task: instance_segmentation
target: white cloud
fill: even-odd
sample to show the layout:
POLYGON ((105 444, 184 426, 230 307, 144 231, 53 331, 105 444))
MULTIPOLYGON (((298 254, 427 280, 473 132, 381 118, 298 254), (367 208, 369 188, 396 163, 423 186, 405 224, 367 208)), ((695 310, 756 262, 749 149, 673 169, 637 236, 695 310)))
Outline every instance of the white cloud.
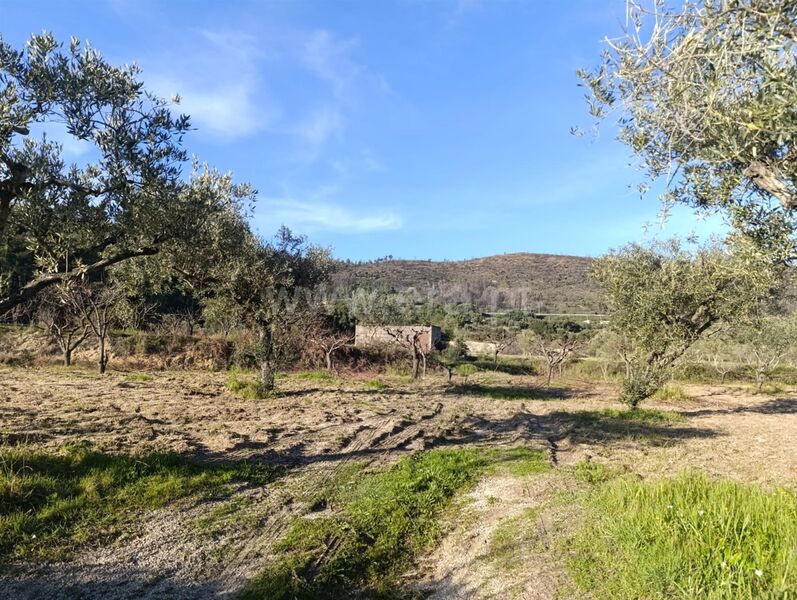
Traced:
POLYGON ((190 41, 191 52, 179 51, 177 46, 167 61, 160 57, 159 65, 168 65, 168 70, 156 71, 146 79, 159 95, 169 98, 176 94, 182 99, 176 110, 190 115, 200 132, 228 139, 241 137, 273 128, 281 116, 281 107, 266 91, 261 83, 260 64, 266 56, 258 38, 243 31, 224 29, 218 31, 194 30, 189 40, 178 40, 184 44, 190 41))
POLYGON ((261 98, 252 82, 244 81, 235 84, 204 87, 200 85, 162 79, 155 82, 154 86, 164 97, 170 97, 176 93, 180 95, 181 101, 176 110, 190 115, 193 123, 202 131, 221 137, 230 138, 241 137, 272 128, 281 115, 279 106, 261 98))
POLYGON ((318 202, 305 202, 286 199, 271 199, 261 202, 267 207, 269 220, 284 224, 303 232, 319 231, 317 230, 359 233, 400 229, 403 225, 403 218, 391 212, 381 212, 368 214, 356 212, 334 204, 318 202))

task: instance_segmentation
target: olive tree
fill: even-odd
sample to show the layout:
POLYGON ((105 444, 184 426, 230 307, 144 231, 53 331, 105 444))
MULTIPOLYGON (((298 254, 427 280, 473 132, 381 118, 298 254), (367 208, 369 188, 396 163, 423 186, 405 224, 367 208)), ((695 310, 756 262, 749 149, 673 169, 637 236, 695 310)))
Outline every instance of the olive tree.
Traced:
POLYGON ((755 320, 736 331, 734 337, 736 342, 741 345, 741 355, 753 373, 756 388, 756 392, 760 392, 764 383, 771 377, 773 372, 782 362, 793 349, 797 341, 797 316, 793 315, 785 316, 777 316, 767 315, 755 320))
POLYGON ((97 366, 99 374, 104 374, 107 368, 109 357, 107 350, 107 344, 111 331, 112 326, 117 322, 117 316, 115 310, 121 296, 120 288, 110 280, 106 279, 92 282, 85 279, 74 280, 64 287, 63 293, 65 298, 69 303, 73 312, 81 316, 96 339, 97 343, 97 366))
POLYGON ((696 248, 685 247, 676 240, 645 246, 633 244, 597 260, 591 274, 605 292, 610 315, 610 326, 623 340, 626 375, 621 386, 621 399, 633 407, 653 394, 662 384, 671 367, 705 332, 718 323, 738 323, 755 312, 763 300, 772 296, 780 280, 778 270, 765 254, 750 246, 732 246, 715 244, 696 248))
POLYGON ((781 259, 794 257, 795 210, 797 206, 797 19, 797 2, 780 0, 684 0, 677 2, 628 0, 628 29, 617 38, 608 39, 599 67, 578 73, 587 86, 590 111, 599 120, 615 114, 620 140, 629 145, 652 179, 666 179, 665 207, 678 202, 699 209, 724 212, 738 228, 781 259))
POLYGON ((250 233, 243 238, 236 254, 229 255, 212 271, 217 293, 228 297, 239 306, 244 323, 254 331, 258 340, 256 355, 260 365, 261 387, 266 392, 273 391, 277 370, 284 362, 288 334, 301 335, 301 323, 307 316, 314 302, 313 295, 316 286, 326 279, 332 264, 327 250, 308 245, 306 240, 283 227, 272 240, 262 240, 250 233))
POLYGON ((0 38, 0 315, 35 296, 41 290, 64 281, 101 273, 110 267, 137 257, 153 256, 179 241, 198 253, 194 235, 209 217, 229 207, 218 202, 225 196, 208 194, 208 179, 218 176, 208 169, 196 169, 189 181, 183 177, 182 166, 187 157, 181 141, 191 125, 187 116, 173 114, 171 104, 146 90, 136 65, 118 67, 107 62, 97 51, 73 38, 65 49, 50 33, 32 36, 23 50, 17 50, 0 38), (50 140, 55 130, 87 146, 85 165, 68 164, 61 145, 50 140))

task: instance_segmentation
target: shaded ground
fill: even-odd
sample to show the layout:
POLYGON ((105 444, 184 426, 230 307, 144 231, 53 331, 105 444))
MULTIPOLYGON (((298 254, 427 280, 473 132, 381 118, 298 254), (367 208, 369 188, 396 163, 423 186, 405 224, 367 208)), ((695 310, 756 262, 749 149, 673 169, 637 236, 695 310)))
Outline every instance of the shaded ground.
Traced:
MULTIPOLYGON (((397 382, 376 391, 357 381, 328 383, 290 379, 280 381, 281 395, 262 401, 241 400, 225 390, 225 374, 201 372, 153 372, 148 379, 115 372, 102 379, 81 370, 0 368, 0 432, 7 442, 55 449, 65 443, 87 440, 112 452, 174 451, 210 461, 252 460, 287 466, 287 476, 266 487, 234 489, 226 500, 190 501, 153 512, 112 546, 88 548, 67 565, 13 565, 0 574, 0 598, 202 598, 231 596, 268 561, 274 543, 294 518, 311 510, 303 500, 350 461, 367 461, 373 469, 414 451, 444 445, 529 445, 545 448, 559 468, 585 460, 608 463, 647 477, 690 466, 743 481, 790 484, 797 476, 797 455, 790 449, 797 430, 797 398, 757 396, 737 387, 686 386, 690 401, 661 407, 684 414, 682 422, 629 422, 602 414, 603 409, 616 406, 612 386, 573 380, 553 390, 541 390, 530 377, 485 374, 453 389, 437 379, 417 386, 397 382)), ((546 563, 540 551, 524 559, 535 568, 501 574, 483 559, 495 530, 567 484, 555 474, 538 479, 496 478, 483 481, 472 493, 468 510, 476 518, 459 524, 437 552, 420 562, 413 586, 439 598, 553 597, 562 576, 558 566, 546 563)), ((564 519, 559 508, 540 519, 564 519)))

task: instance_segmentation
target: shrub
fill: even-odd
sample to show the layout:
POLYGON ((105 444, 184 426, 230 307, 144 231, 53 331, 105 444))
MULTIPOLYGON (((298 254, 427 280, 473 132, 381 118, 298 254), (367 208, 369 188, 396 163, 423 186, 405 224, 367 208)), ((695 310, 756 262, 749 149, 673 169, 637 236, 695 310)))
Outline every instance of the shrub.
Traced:
POLYGON ((479 369, 475 365, 471 363, 464 363, 456 366, 453 370, 454 374, 458 376, 463 377, 467 381, 468 377, 477 373, 479 369))

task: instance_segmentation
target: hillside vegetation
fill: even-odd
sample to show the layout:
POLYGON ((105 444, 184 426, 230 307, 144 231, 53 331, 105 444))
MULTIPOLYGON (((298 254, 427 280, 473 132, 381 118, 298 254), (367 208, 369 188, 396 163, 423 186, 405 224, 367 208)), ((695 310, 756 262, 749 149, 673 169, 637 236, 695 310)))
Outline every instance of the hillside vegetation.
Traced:
POLYGON ((604 308, 599 288, 589 279, 589 269, 593 259, 585 257, 545 254, 516 253, 457 261, 406 260, 391 259, 360 263, 342 262, 333 278, 333 291, 341 292, 359 287, 417 294, 419 300, 433 299, 444 304, 470 303, 486 310, 502 310, 521 308, 543 313, 548 312, 588 313, 602 312, 604 308))

